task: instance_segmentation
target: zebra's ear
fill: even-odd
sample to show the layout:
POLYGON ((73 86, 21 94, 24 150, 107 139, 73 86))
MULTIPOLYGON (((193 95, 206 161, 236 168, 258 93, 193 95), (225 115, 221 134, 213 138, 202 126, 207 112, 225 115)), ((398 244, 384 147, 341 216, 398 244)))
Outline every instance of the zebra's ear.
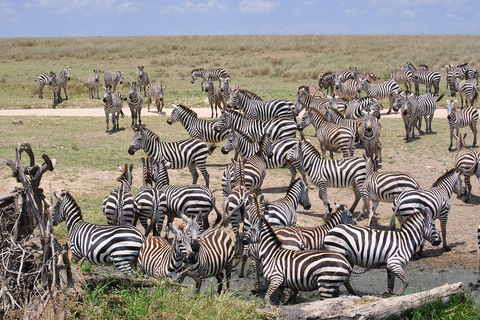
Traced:
POLYGON ((53 192, 55 197, 56 197, 58 201, 61 201, 62 197, 59 195, 54 191, 55 192, 53 192))
MULTIPOLYGON (((117 164, 117 169, 121 172, 123 173, 124 172, 124 168, 122 166, 118 165, 117 164)), ((125 166, 127 169, 127 164, 125 166)))
POLYGON ((172 223, 170 222, 168 225, 169 228, 175 236, 176 235, 178 234, 178 229, 174 227, 172 223))
POLYGON ((134 165, 132 164, 131 163, 129 167, 130 173, 133 172, 134 165))

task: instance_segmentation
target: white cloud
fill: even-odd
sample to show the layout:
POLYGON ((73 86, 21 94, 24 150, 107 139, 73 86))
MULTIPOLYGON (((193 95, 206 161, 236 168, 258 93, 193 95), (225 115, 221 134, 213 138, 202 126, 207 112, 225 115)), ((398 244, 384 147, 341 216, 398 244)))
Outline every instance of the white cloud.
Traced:
POLYGON ((5 3, 0 3, 0 19, 5 22, 14 22, 19 20, 19 13, 13 8, 11 4, 5 3))
POLYGON ((141 6, 133 2, 126 0, 33 0, 22 5, 26 9, 30 9, 39 8, 47 10, 54 13, 61 14, 66 13, 71 14, 75 13, 86 14, 92 14, 92 12, 98 12, 103 14, 107 11, 118 13, 136 13, 141 11, 141 6))
POLYGON ((414 11, 410 10, 404 10, 400 12, 401 15, 411 19, 416 17, 416 13, 414 11))
POLYGON ((375 15, 382 16, 390 16, 394 14, 394 10, 391 8, 382 8, 380 9, 379 9, 377 14, 375 15))
POLYGON ((280 6, 280 3, 276 2, 269 1, 255 0, 242 0, 239 5, 239 9, 241 13, 246 13, 263 14, 268 13, 274 10, 279 6, 280 6))
POLYGON ((361 10, 357 8, 348 8, 344 10, 347 15, 353 15, 355 16, 360 15, 364 15, 368 13, 368 10, 361 10))
POLYGON ((171 5, 164 7, 160 9, 160 14, 169 15, 184 14, 193 13, 220 12, 224 12, 229 11, 229 6, 222 4, 217 0, 209 0, 208 2, 195 4, 195 3, 188 1, 182 4, 178 5, 171 5))

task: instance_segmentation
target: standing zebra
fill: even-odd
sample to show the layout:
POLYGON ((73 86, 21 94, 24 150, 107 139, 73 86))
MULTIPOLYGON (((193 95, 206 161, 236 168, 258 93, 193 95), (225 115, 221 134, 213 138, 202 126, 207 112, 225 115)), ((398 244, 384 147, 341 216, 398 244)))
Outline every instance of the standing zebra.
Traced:
POLYGON ((61 195, 55 194, 58 201, 54 209, 53 225, 55 226, 66 220, 67 229, 69 234, 68 246, 72 252, 72 258, 77 261, 84 258, 89 262, 96 265, 107 264, 112 264, 120 270, 125 273, 132 276, 135 273, 132 267, 132 263, 137 257, 142 244, 145 239, 139 230, 132 226, 110 226, 96 225, 83 221, 81 209, 68 191, 62 190, 61 195))
POLYGON ((353 156, 355 145, 355 133, 351 127, 344 125, 339 125, 329 122, 321 112, 315 109, 309 108, 304 114, 297 128, 301 131, 307 126, 312 123, 315 128, 315 134, 320 143, 321 150, 323 159, 326 157, 326 150, 330 149, 330 158, 334 160, 333 151, 335 148, 340 149, 344 158, 347 157, 353 156))
POLYGON ((438 96, 439 92, 439 85, 441 78, 441 74, 436 71, 430 71, 427 69, 417 71, 413 64, 409 62, 405 66, 400 69, 402 70, 408 70, 412 72, 413 76, 413 80, 415 87, 415 94, 420 95, 419 90, 419 84, 425 84, 427 92, 431 93, 431 88, 433 84, 434 90, 434 96, 438 96))
MULTIPOLYGON (((380 202, 392 203, 396 197, 404 191, 420 189, 420 185, 410 173, 402 171, 389 171, 377 172, 376 168, 376 164, 373 158, 369 157, 365 157, 366 163, 366 178, 361 191, 362 197, 364 200, 366 209, 368 213, 368 221, 367 226, 370 226, 373 217, 380 202), (370 210, 370 199, 373 203, 372 210, 370 210)), ((362 212, 361 217, 363 218, 365 212, 362 212)))
POLYGON ((415 209, 413 215, 405 220, 400 231, 379 230, 361 226, 349 225, 340 225, 330 230, 326 236, 324 242, 324 249, 338 252, 344 254, 350 263, 364 267, 368 267, 381 266, 387 269, 388 285, 388 292, 392 295, 394 287, 395 276, 399 278, 402 282, 402 287, 395 295, 401 295, 408 285, 408 282, 403 268, 407 265, 414 253, 415 248, 419 245, 422 239, 426 239, 435 246, 439 245, 441 241, 433 221, 427 213, 415 209))
POLYGON ((472 186, 470 182, 470 176, 475 175, 480 183, 480 153, 476 151, 470 149, 465 146, 464 141, 466 136, 466 132, 464 135, 455 136, 457 140, 457 152, 455 160, 455 168, 464 176, 465 184, 465 202, 469 201, 472 186))
POLYGON ((331 122, 338 125, 344 125, 350 127, 354 133, 355 137, 355 141, 358 141, 359 135, 359 131, 358 133, 359 128, 362 123, 362 119, 347 119, 344 114, 337 109, 327 107, 324 114, 326 119, 331 122))
POLYGON ((107 71, 104 74, 104 84, 106 88, 109 84, 113 89, 113 91, 114 93, 118 84, 123 84, 123 73, 119 71, 115 72, 107 71))
MULTIPOLYGON (((415 209, 424 208, 433 221, 439 219, 441 224, 443 243, 443 247, 446 252, 451 250, 447 243, 446 232, 446 227, 451 204, 450 199, 453 192, 459 196, 463 193, 462 184, 460 173, 454 168, 448 171, 437 179, 428 190, 422 189, 412 190, 403 192, 395 198, 392 207, 393 213, 391 221, 391 227, 394 228, 395 222, 395 216, 400 222, 404 221, 407 216, 412 215, 415 209)), ((421 243, 418 253, 421 256, 424 243, 421 243)))
POLYGON ((390 80, 386 80, 383 82, 376 84, 371 84, 366 78, 360 78, 359 83, 360 89, 365 91, 367 96, 370 96, 380 100, 381 99, 388 98, 390 102, 390 106, 387 115, 391 112, 395 98, 394 95, 398 94, 399 90, 399 85, 395 82, 390 80))
POLYGON ((447 119, 450 129, 450 142, 449 151, 452 150, 453 140, 453 133, 454 127, 456 131, 455 135, 459 137, 459 129, 464 127, 469 126, 474 136, 472 146, 473 149, 476 145, 477 141, 477 123, 479 115, 478 110, 475 108, 470 106, 460 110, 457 110, 455 106, 458 100, 446 100, 448 113, 447 119))
POLYGON ((375 157, 378 162, 382 162, 382 146, 380 141, 381 129, 381 125, 376 118, 374 118, 372 111, 364 111, 364 117, 362 120, 358 129, 358 136, 364 147, 366 156, 369 157, 375 157))
POLYGON ((348 79, 347 81, 343 82, 339 79, 336 79, 335 81, 336 95, 343 99, 349 99, 356 98, 360 95, 361 88, 356 80, 352 79, 348 79))
POLYGON ((119 171, 123 173, 116 180, 121 183, 121 185, 109 193, 102 203, 102 212, 106 216, 108 225, 131 225, 137 210, 132 192, 131 193, 133 164, 129 166, 126 163, 124 168, 118 167, 119 171))
POLYGON ((237 109, 240 109, 244 114, 252 119, 263 120, 267 120, 279 117, 283 117, 294 118, 293 110, 295 105, 289 101, 281 99, 277 99, 265 101, 261 101, 254 99, 252 99, 240 89, 236 89, 231 92, 230 96, 229 105, 237 109))
POLYGON ((455 90, 459 92, 461 99, 461 108, 463 109, 464 104, 463 103, 465 97, 465 102, 467 107, 469 106, 469 102, 470 102, 470 106, 473 106, 474 102, 477 100, 478 96, 478 90, 479 92, 478 84, 472 80, 461 80, 459 77, 455 78, 455 90))
POLYGON ((405 97, 398 93, 396 100, 400 106, 402 119, 403 119, 406 133, 406 137, 405 139, 407 143, 411 142, 415 136, 415 132, 414 128, 416 127, 419 135, 423 134, 420 128, 419 123, 421 120, 419 101, 413 93, 406 91, 404 91, 405 97))
POLYGON ((250 119, 239 112, 232 110, 224 110, 218 120, 214 128, 217 132, 223 132, 228 129, 231 129, 244 132, 256 141, 259 141, 262 136, 267 132, 270 132, 272 140, 278 140, 284 138, 296 138, 297 126, 294 120, 286 118, 279 118, 268 120, 258 120, 250 119))
POLYGON ((99 84, 100 86, 99 73, 102 72, 98 69, 93 69, 93 74, 89 74, 87 77, 87 83, 89 91, 89 97, 94 100, 95 92, 98 100, 99 98, 99 84))
POLYGON ((230 130, 228 129, 220 133, 214 130, 217 120, 207 120, 198 118, 198 116, 195 111, 181 104, 177 105, 176 104, 172 104, 173 109, 170 116, 167 121, 168 124, 171 125, 177 121, 179 121, 189 134, 191 138, 199 139, 206 142, 215 144, 220 142, 226 139, 226 137, 230 134, 230 130))
POLYGON ((70 79, 70 68, 66 68, 56 75, 52 70, 50 73, 49 81, 49 85, 52 87, 54 95, 54 103, 60 101, 58 100, 62 100, 61 95, 61 89, 63 88, 65 95, 65 100, 68 100, 67 91, 66 92, 67 83, 70 79))
POLYGON ((260 210, 257 199, 253 196, 252 210, 259 216, 258 221, 250 231, 250 236, 246 242, 259 243, 259 256, 263 266, 263 273, 265 277, 269 282, 269 286, 265 298, 267 305, 270 304, 271 295, 279 288, 283 289, 285 287, 289 289, 286 295, 284 302, 295 301, 298 291, 310 291, 318 289, 320 297, 323 299, 330 298, 338 295, 340 285, 344 284, 350 294, 356 294, 350 283, 350 274, 353 273, 357 274, 362 273, 353 269, 347 260, 344 255, 330 251, 295 251, 282 248, 282 243, 276 235, 272 227, 264 215, 260 215, 260 210))
POLYGON ((203 85, 205 81, 208 77, 212 78, 212 80, 219 80, 221 77, 226 78, 230 78, 230 76, 226 70, 224 69, 219 68, 213 69, 206 69, 201 68, 197 69, 194 69, 191 73, 191 81, 189 81, 193 84, 197 78, 202 78, 201 87, 202 92, 204 90, 203 85))
POLYGON ((161 113, 164 106, 164 91, 165 87, 161 84, 163 83, 157 84, 159 83, 152 82, 147 85, 146 89, 146 93, 148 97, 148 112, 150 112, 150 104, 154 101, 156 105, 158 114, 159 113, 161 113))
POLYGON ((300 140, 296 158, 300 159, 305 170, 308 174, 312 183, 319 188, 319 196, 322 200, 325 207, 325 214, 331 213, 331 208, 327 196, 327 187, 344 188, 351 186, 355 195, 355 199, 349 211, 353 213, 361 197, 360 191, 363 187, 366 176, 365 171, 365 159, 358 157, 352 157, 335 160, 330 160, 322 158, 316 148, 307 140, 300 140))
POLYGON ((104 91, 104 96, 103 98, 105 115, 106 119, 106 133, 109 129, 109 117, 112 113, 112 131, 119 130, 119 119, 120 115, 123 119, 124 115, 122 109, 122 105, 124 98, 118 93, 112 93, 111 89, 113 88, 109 85, 103 87, 104 91))
POLYGON ((318 85, 320 89, 320 90, 325 89, 326 89, 327 94, 333 95, 334 94, 335 82, 335 74, 332 72, 326 72, 322 74, 319 74, 318 79, 318 85))
POLYGON ((141 112, 143 105, 143 98, 141 92, 137 87, 136 81, 131 83, 129 81, 129 93, 127 97, 127 103, 130 109, 132 118, 131 124, 133 127, 133 125, 137 126, 139 123, 141 126, 141 112), (137 121, 138 118, 138 123, 137 121))
POLYGON ((43 99, 43 97, 42 93, 44 86, 49 84, 50 78, 50 73, 47 72, 47 73, 40 74, 35 80, 35 82, 38 82, 39 87, 38 91, 38 95, 39 99, 43 99))
POLYGON ((214 105, 215 107, 215 117, 218 117, 218 108, 219 106, 221 110, 225 108, 226 104, 224 100, 222 92, 221 92, 219 87, 215 87, 212 80, 213 80, 212 77, 208 77, 205 81, 206 82, 205 91, 207 94, 208 100, 211 107, 211 109, 212 113, 211 118, 213 118, 214 112, 214 105), (222 106, 223 103, 223 108, 222 106))
POLYGON ((406 90, 411 91, 411 82, 413 78, 412 72, 409 70, 400 70, 390 73, 390 77, 391 81, 393 81, 399 84, 403 84, 404 85, 406 90))
POLYGON ((477 84, 478 84, 479 74, 478 68, 468 65, 468 63, 464 63, 462 64, 457 66, 456 68, 458 71, 460 78, 465 79, 475 79, 477 84))
POLYGON ((370 110, 375 118, 380 119, 380 111, 383 107, 376 98, 367 96, 357 99, 357 98, 349 100, 345 112, 345 117, 349 119, 356 119, 363 118, 363 111, 370 110))
POLYGON ((146 90, 146 86, 148 86, 150 82, 148 74, 144 69, 146 67, 142 66, 138 66, 139 71, 138 80, 137 80, 139 87, 141 93, 143 87, 143 93, 145 97, 147 92, 146 90))
POLYGON ((132 127, 135 134, 131 145, 128 150, 129 155, 133 155, 138 149, 143 149, 147 155, 151 157, 154 163, 159 163, 163 157, 171 164, 171 169, 179 169, 188 167, 193 179, 193 184, 196 184, 199 176, 196 167, 198 166, 205 180, 206 187, 209 188, 209 175, 206 169, 206 159, 209 152, 207 145, 201 140, 192 138, 184 140, 171 142, 164 142, 160 140, 157 134, 143 126, 132 127))

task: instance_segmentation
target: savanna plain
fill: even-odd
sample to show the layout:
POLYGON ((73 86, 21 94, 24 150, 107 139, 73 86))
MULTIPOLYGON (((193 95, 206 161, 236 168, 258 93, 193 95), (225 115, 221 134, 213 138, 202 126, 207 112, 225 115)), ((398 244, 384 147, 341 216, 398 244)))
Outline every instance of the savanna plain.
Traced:
MULTIPOLYGON (((468 63, 479 68, 480 36, 358 36, 232 36, 37 38, 0 39, 0 109, 61 108, 103 108, 102 100, 88 98, 86 78, 94 69, 123 72, 125 82, 137 81, 138 66, 144 65, 151 81, 161 82, 165 87, 165 101, 167 109, 171 103, 181 103, 189 107, 207 107, 206 93, 201 91, 199 81, 190 84, 190 72, 196 68, 225 68, 231 74, 231 83, 256 93, 265 99, 281 98, 296 101, 296 87, 310 83, 316 84, 318 74, 330 71, 342 71, 354 66, 361 72, 374 72, 382 79, 389 79, 389 73, 399 69, 409 61, 416 65, 425 64, 441 73, 440 93, 446 95, 438 104, 439 109, 445 108, 449 93, 446 89, 444 65, 468 63), (54 105, 51 89, 45 86, 42 100, 38 99, 36 77, 51 70, 58 73, 66 67, 71 67, 71 78, 67 87, 68 99, 54 105)), ((100 209, 104 197, 117 186, 117 165, 134 164, 133 192, 141 186, 141 150, 131 157, 127 152, 133 138, 128 107, 125 102, 123 110, 127 118, 120 121, 120 131, 106 134, 104 117, 32 117, 6 116, 0 118, 0 158, 15 159, 15 144, 26 140, 31 144, 36 155, 46 154, 59 161, 54 171, 46 173, 41 185, 48 193, 65 188, 71 192, 81 207, 85 221, 101 224, 107 223, 100 209)), ((101 288, 82 301, 69 304, 72 316, 84 319, 107 318, 246 318, 276 317, 274 313, 258 313, 256 307, 262 303, 260 298, 251 295, 254 276, 249 263, 246 279, 238 279, 238 268, 233 271, 233 291, 218 297, 212 293, 213 282, 205 286, 201 298, 194 299, 190 290, 150 292, 118 288, 108 292, 101 288), (110 302, 106 293, 124 297, 110 302)), ((450 252, 427 244, 422 258, 412 260, 405 270, 410 283, 406 294, 457 281, 476 282, 478 262, 477 226, 480 222, 478 215, 480 189, 477 181, 472 178, 472 195, 468 204, 452 195, 446 240, 453 247, 450 252)), ((449 127, 445 118, 436 117, 433 121, 433 134, 423 135, 406 144, 402 118, 385 115, 385 108, 381 117, 383 157, 380 170, 404 170, 410 172, 425 190, 447 170, 453 167, 456 151, 449 151, 449 127)), ((162 141, 172 141, 189 137, 179 122, 169 126, 165 114, 143 117, 143 123, 159 135, 162 141)), ((269 170, 262 188, 266 201, 284 197, 290 177, 287 168, 269 170)), ((217 149, 207 160, 211 188, 216 196, 217 207, 221 207, 221 176, 232 155, 224 155, 217 149)), ((382 270, 376 270, 352 278, 352 284, 363 294, 377 294, 386 291, 386 273, 382 270)), ((321 223, 324 207, 318 196, 318 188, 310 184, 311 210, 299 209, 298 225, 309 226, 321 223)), ((372 227, 387 229, 392 213, 391 204, 380 203, 372 227)), ((337 202, 350 206, 353 201, 353 190, 328 188, 329 203, 337 202)), ((17 185, 8 167, 3 165, 0 169, 0 194, 8 193, 17 185)), ((185 170, 169 170, 170 180, 180 184, 191 184, 191 174, 185 170)), ((62 243, 69 237, 64 224, 55 228, 56 235, 62 243)), ((316 300, 316 294, 299 293, 299 302, 316 300)), ((318 143, 310 127, 305 133, 318 148, 318 143)), ((472 132, 464 127, 461 132, 467 132, 467 146, 472 144, 472 132)), ((129 91, 126 83, 116 89, 125 96, 129 91)), ((463 319, 456 308, 448 317, 456 319, 463 319)), ((102 272, 101 267, 90 267, 84 272, 102 272)), ((357 148, 354 155, 364 155, 364 149, 357 148)), ((358 216, 362 207, 360 203, 353 216, 358 216)), ((388 100, 381 103, 388 109, 388 100)), ((421 94, 426 86, 420 85, 421 94)), ((420 319, 434 318, 427 315, 420 319)), ((401 284, 397 280, 395 290, 401 284)))

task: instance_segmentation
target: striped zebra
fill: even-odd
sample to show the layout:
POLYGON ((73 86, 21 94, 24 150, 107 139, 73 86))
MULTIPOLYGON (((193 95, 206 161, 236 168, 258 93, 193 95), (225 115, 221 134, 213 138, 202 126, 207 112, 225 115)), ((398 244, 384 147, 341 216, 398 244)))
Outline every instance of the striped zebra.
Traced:
POLYGON ((179 121, 189 134, 191 138, 199 139, 206 142, 215 144, 223 141, 227 138, 231 131, 228 129, 220 133, 214 130, 217 120, 207 120, 198 118, 198 116, 195 111, 181 104, 172 104, 173 109, 170 116, 167 121, 168 124, 171 125, 177 121, 179 121))
POLYGON ((39 99, 43 99, 42 91, 45 86, 45 85, 49 85, 50 79, 50 73, 48 72, 46 73, 40 74, 35 80, 35 82, 38 82, 39 87, 38 91, 38 95, 39 99))
MULTIPOLYGON (((440 220, 442 232, 443 243, 443 247, 446 252, 451 250, 447 243, 446 232, 446 227, 448 219, 448 215, 451 206, 450 199, 453 192, 459 196, 463 193, 462 182, 460 173, 454 168, 446 172, 435 181, 429 189, 422 189, 406 191, 403 192, 395 198, 392 207, 393 213, 391 221, 391 227, 394 228, 396 217, 400 222, 404 221, 407 216, 412 215, 414 210, 420 208, 424 208, 429 216, 433 220, 440 220)), ((418 253, 421 256, 424 243, 421 243, 418 253)))
POLYGON ((137 87, 137 83, 135 82, 130 83, 129 81, 129 93, 127 97, 127 103, 130 109, 132 118, 131 124, 133 127, 133 125, 137 126, 138 124, 141 125, 141 113, 143 105, 143 98, 141 92, 137 87))
POLYGON ((70 68, 65 68, 65 69, 61 71, 58 75, 51 71, 49 77, 49 85, 52 87, 54 96, 54 103, 59 101, 62 100, 61 95, 61 89, 63 88, 65 95, 65 100, 68 100, 67 92, 66 87, 67 87, 67 83, 70 79, 70 68))
POLYGON ((465 202, 469 201, 472 186, 470 182, 470 177, 474 174, 480 183, 480 153, 476 151, 470 149, 465 146, 466 133, 462 134, 464 135, 454 136, 457 140, 457 152, 455 160, 455 168, 464 176, 465 186, 465 202))
POLYGON ((329 98, 325 97, 315 96, 311 93, 310 89, 306 86, 301 86, 297 88, 297 100, 294 107, 293 112, 295 116, 299 115, 303 109, 312 108, 325 112, 323 111, 328 107, 334 108, 341 111, 346 105, 342 99, 338 99, 338 96, 330 97, 329 98))
POLYGON ((358 129, 358 136, 364 147, 366 156, 369 157, 375 157, 376 161, 382 162, 382 146, 380 141, 381 131, 381 125, 378 121, 373 115, 372 111, 364 111, 364 117, 362 120, 358 129))
POLYGON ((479 115, 478 110, 475 108, 470 106, 460 110, 457 110, 455 106, 458 100, 446 100, 447 104, 447 110, 448 114, 447 119, 450 129, 450 142, 449 151, 452 150, 453 140, 453 130, 456 130, 455 136, 459 136, 459 130, 464 127, 469 126, 472 131, 474 137, 472 145, 472 149, 476 146, 477 140, 477 123, 479 115))
POLYGON ((215 107, 215 117, 219 118, 218 117, 218 108, 223 109, 227 106, 224 100, 222 92, 221 92, 219 87, 215 87, 212 77, 208 77, 205 81, 206 82, 205 91, 207 94, 208 100, 211 107, 212 114, 211 117, 212 119, 214 115, 214 105, 215 107), (223 103, 223 108, 222 106, 223 103))
POLYGON ((413 76, 413 80, 415 87, 415 94, 420 95, 419 90, 419 84, 425 84, 427 92, 431 93, 431 88, 433 84, 434 90, 434 96, 438 96, 439 92, 439 85, 441 78, 441 74, 436 71, 430 71, 427 69, 429 68, 417 71, 413 64, 409 62, 405 66, 400 69, 402 70, 408 70, 412 72, 413 76))
POLYGON ((379 100, 388 98, 390 102, 390 106, 387 114, 389 114, 392 110, 393 103, 395 99, 394 95, 398 94, 399 90, 399 84, 395 82, 390 80, 386 80, 383 82, 376 84, 371 84, 366 78, 361 78, 359 81, 359 85, 360 89, 365 91, 367 96, 373 97, 379 100))
POLYGON ((153 101, 156 105, 158 114, 159 113, 161 113, 164 106, 164 91, 165 87, 160 83, 153 82, 148 84, 146 88, 146 92, 148 99, 148 112, 150 112, 150 105, 153 101))
MULTIPOLYGON (((230 77, 224 78, 221 77, 219 80, 220 84, 220 90, 223 96, 224 104, 226 106, 228 106, 228 103, 230 99, 230 95, 232 91, 236 89, 240 89, 238 86, 230 87, 230 77)), ((241 89, 243 93, 249 97, 250 99, 262 101, 264 100, 261 97, 254 93, 245 89, 241 89)))
POLYGON ((319 294, 322 299, 331 298, 338 295, 340 285, 344 284, 350 294, 355 294, 355 291, 350 284, 350 273, 359 274, 364 272, 354 270, 350 265, 344 255, 331 251, 314 251, 310 250, 302 251, 295 251, 282 248, 282 243, 276 235, 272 227, 264 215, 260 215, 260 209, 256 197, 252 206, 259 216, 258 223, 253 226, 250 237, 247 237, 247 242, 259 243, 259 257, 263 267, 263 273, 269 284, 265 299, 268 306, 273 293, 279 288, 283 291, 285 286, 288 290, 284 302, 294 301, 299 291, 307 291, 318 290, 319 294))
POLYGON ((109 85, 103 87, 104 93, 103 98, 105 115, 106 119, 106 133, 109 129, 109 121, 110 113, 112 116, 112 131, 119 130, 119 120, 120 116, 124 119, 124 115, 122 109, 122 104, 124 99, 119 93, 115 93, 111 91, 112 87, 109 85))
POLYGON ((104 72, 104 84, 106 88, 109 84, 112 88, 114 93, 116 90, 116 88, 118 84, 123 84, 123 73, 119 71, 115 72, 108 71, 104 72))
POLYGON ((457 71, 455 67, 451 65, 447 65, 446 85, 446 89, 450 89, 450 97, 455 97, 457 89, 456 88, 456 79, 460 76, 457 71))
POLYGON ((188 167, 193 179, 193 184, 197 183, 199 175, 196 169, 198 167, 204 178, 206 187, 209 188, 209 175, 206 169, 206 159, 209 153, 206 143, 198 139, 191 139, 169 142, 165 142, 161 141, 157 134, 142 125, 137 127, 132 127, 134 134, 133 140, 128 150, 129 155, 134 155, 137 150, 143 149, 148 156, 151 157, 154 163, 159 163, 162 158, 164 158, 171 163, 171 169, 180 169, 188 167))
POLYGON ((455 78, 455 90, 458 91, 461 98, 461 108, 463 109, 464 104, 463 103, 465 97, 465 103, 467 107, 469 106, 469 102, 470 102, 470 106, 473 106, 474 102, 477 100, 478 96, 478 90, 479 92, 478 84, 472 80, 461 80, 459 77, 455 78))
POLYGON ((298 126, 298 130, 301 131, 311 123, 315 128, 315 134, 320 143, 321 150, 323 159, 326 157, 326 150, 330 149, 330 158, 334 160, 333 151, 334 148, 341 150, 344 158, 347 157, 353 156, 355 145, 355 132, 350 127, 343 125, 339 125, 329 122, 321 112, 315 109, 308 108, 304 114, 298 126))
POLYGON ((331 72, 326 72, 324 73, 319 75, 317 79, 318 79, 318 85, 320 89, 321 90, 326 89, 327 94, 334 95, 335 83, 335 73, 331 72))
POLYGON ((390 74, 390 80, 395 82, 399 84, 403 84, 405 87, 406 91, 411 91, 411 84, 413 77, 413 73, 409 70, 399 70, 391 73, 390 74))
POLYGON ((144 97, 146 97, 146 86, 148 86, 150 82, 148 74, 144 69, 146 67, 142 66, 138 66, 139 72, 138 78, 137 80, 140 92, 143 90, 144 97))
POLYGON ((324 240, 324 249, 338 252, 344 254, 350 263, 364 267, 381 267, 387 269, 387 284, 389 293, 393 295, 395 276, 399 278, 402 282, 402 287, 395 295, 401 295, 408 285, 408 282, 403 268, 407 265, 414 253, 415 248, 419 245, 422 239, 426 239, 435 246, 439 245, 441 240, 435 227, 434 222, 427 213, 415 209, 413 215, 404 221, 400 231, 380 230, 362 226, 348 225, 343 224, 335 227, 329 231, 324 240))
POLYGON ((358 72, 356 67, 349 67, 349 69, 344 71, 342 71, 334 72, 335 76, 335 79, 343 83, 349 80, 357 80, 358 76, 358 72))
POLYGON ((478 84, 479 74, 478 68, 468 65, 468 63, 464 63, 460 65, 459 65, 456 67, 459 72, 460 77, 467 80, 470 79, 475 79, 477 84, 478 84))
POLYGON ((241 131, 252 137, 255 141, 259 141, 262 136, 267 132, 270 132, 272 140, 278 140, 284 138, 296 138, 297 126, 294 120, 285 118, 279 118, 268 120, 258 120, 250 119, 239 112, 232 110, 224 110, 218 120, 214 128, 217 132, 223 132, 228 129, 232 129, 237 131, 241 131))
MULTIPOLYGON (((285 165, 287 166, 291 174, 290 184, 294 181, 298 170, 302 176, 304 182, 307 184, 305 172, 299 160, 290 161, 288 157, 293 148, 297 146, 298 140, 291 138, 286 138, 274 141, 268 141, 265 147, 265 160, 267 169, 273 169, 281 167, 285 165), (267 156, 268 153, 272 156, 267 156)), ((228 136, 220 151, 224 154, 226 154, 235 149, 242 158, 247 158, 257 153, 260 147, 258 143, 256 142, 246 134, 240 131, 233 130, 228 136)))
POLYGON ((337 109, 327 107, 325 113, 325 117, 328 121, 338 125, 344 125, 350 127, 353 131, 355 135, 355 141, 358 141, 359 134, 358 131, 359 128, 362 123, 362 119, 347 119, 344 114, 337 109))
POLYGON ((196 69, 192 70, 191 75, 191 81, 189 81, 193 84, 197 78, 202 78, 201 87, 202 92, 204 90, 203 85, 205 81, 208 77, 212 78, 212 80, 218 80, 222 77, 225 78, 230 77, 229 73, 224 69, 219 68, 213 69, 208 69, 198 68, 200 69, 196 69))
POLYGON ((335 160, 326 159, 321 157, 317 149, 307 140, 300 140, 295 158, 300 159, 305 170, 308 174, 312 183, 319 188, 319 196, 322 200, 325 207, 325 214, 331 213, 331 209, 327 195, 327 187, 342 188, 346 188, 352 186, 355 195, 355 199, 349 211, 353 213, 361 197, 360 191, 363 187, 366 175, 365 172, 365 160, 361 157, 352 157, 335 160))
POLYGON ((93 74, 89 74, 87 77, 87 83, 89 91, 89 97, 92 99, 96 98, 95 97, 95 92, 98 100, 99 98, 99 87, 100 83, 99 79, 99 75, 101 71, 98 69, 93 69, 93 74))
POLYGON ((236 109, 240 109, 245 115, 252 119, 261 120, 268 120, 279 117, 283 117, 294 118, 293 110, 295 105, 289 101, 281 99, 277 99, 265 101, 261 101, 252 99, 240 89, 236 89, 231 92, 230 96, 229 105, 236 109))
POLYGON ((348 79, 347 81, 343 82, 339 79, 336 79, 335 82, 336 95, 343 99, 351 99, 356 98, 360 95, 361 88, 356 80, 352 79, 348 79))
POLYGON ((129 167, 126 163, 124 168, 118 167, 118 168, 122 175, 116 180, 122 184, 113 190, 104 200, 102 204, 102 211, 106 218, 109 225, 131 225, 137 210, 131 189, 132 185, 132 179, 133 163, 129 167))
POLYGON ((149 157, 146 159, 142 157, 141 159, 142 163, 143 181, 143 185, 138 190, 134 197, 134 200, 137 210, 132 224, 136 227, 138 219, 145 230, 145 236, 149 236, 148 235, 152 229, 154 236, 159 236, 162 229, 167 210, 167 200, 164 192, 154 187, 154 179, 151 166, 151 162, 149 157), (147 223, 149 219, 151 223, 147 223))
MULTIPOLYGON (((373 217, 380 202, 392 203, 396 197, 404 191, 420 189, 420 186, 416 179, 410 173, 403 171, 389 171, 377 172, 376 167, 376 163, 374 159, 370 157, 365 157, 366 163, 366 178, 361 191, 362 197, 366 205, 366 209, 368 213, 368 221, 367 226, 370 226, 373 217), (370 201, 374 202, 372 208, 370 211, 370 201)), ((362 212, 361 217, 363 219, 365 212, 362 212)))
MULTIPOLYGON (((172 186, 170 183, 167 169, 171 167, 171 163, 163 159, 156 163, 156 169, 154 175, 155 188, 161 191, 165 194, 166 200, 167 214, 169 222, 173 222, 173 218, 180 218, 186 223, 192 223, 192 216, 202 220, 203 231, 209 228, 209 214, 213 209, 217 216, 214 225, 215 226, 221 223, 222 215, 220 211, 216 208, 215 202, 215 197, 211 191, 206 187, 202 185, 196 184, 180 186, 172 186)), ((168 238, 168 231, 165 237, 168 238)))
POLYGON ((367 96, 360 98, 355 98, 348 101, 345 112, 345 117, 349 119, 360 119, 364 117, 363 112, 368 110, 372 111, 375 118, 380 119, 380 111, 384 108, 378 101, 375 97, 367 96))
POLYGON ((72 253, 72 259, 77 261, 83 258, 89 262, 96 265, 109 265, 114 264, 114 266, 129 276, 133 276, 134 270, 131 264, 137 257, 142 244, 145 239, 141 232, 132 226, 126 226, 96 225, 83 221, 82 213, 80 208, 69 192, 62 190, 61 194, 54 193, 58 201, 54 208, 53 224, 55 226, 66 220, 67 229, 69 234, 68 246, 72 253))
MULTIPOLYGON (((186 252, 186 256, 184 256, 184 262, 185 270, 182 272, 196 281, 196 293, 199 293, 204 279, 211 277, 215 277, 218 283, 217 294, 221 293, 224 280, 224 275, 223 270, 225 270, 225 278, 227 290, 230 288, 230 282, 233 265, 235 246, 232 240, 226 231, 218 229, 213 229, 205 231, 201 234, 198 243, 199 244, 195 243, 194 235, 191 237, 185 237, 186 241, 179 244, 185 246, 185 250, 180 250, 186 252), (194 248, 196 244, 199 248, 194 248)), ((194 227, 190 227, 185 230, 186 234, 194 227)), ((197 222, 194 219, 194 224, 197 222)))
POLYGON ((407 143, 411 142, 415 136, 415 132, 414 128, 417 128, 419 136, 424 133, 421 130, 419 124, 421 120, 421 115, 420 110, 419 101, 415 94, 406 91, 401 94, 397 94, 395 101, 395 105, 400 106, 400 110, 401 114, 404 124, 406 135, 405 139, 407 143))

